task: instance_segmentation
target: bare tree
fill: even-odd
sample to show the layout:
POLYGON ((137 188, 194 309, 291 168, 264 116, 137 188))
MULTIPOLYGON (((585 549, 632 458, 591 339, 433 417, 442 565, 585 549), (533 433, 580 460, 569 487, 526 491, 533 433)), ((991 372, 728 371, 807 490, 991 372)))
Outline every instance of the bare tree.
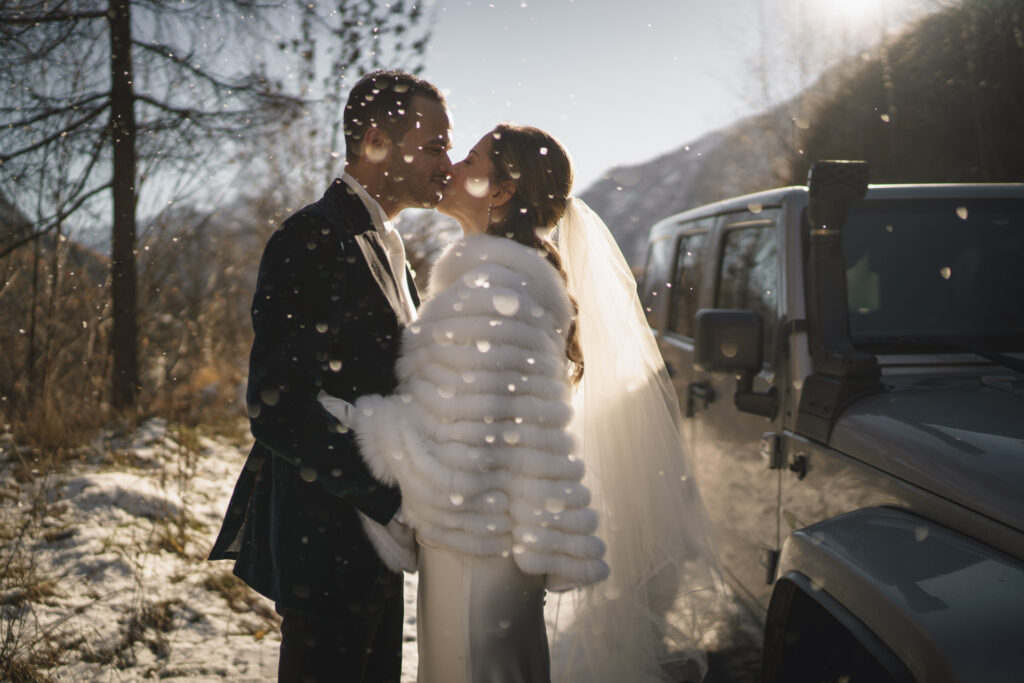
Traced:
POLYGON ((1024 92, 1024 33, 1020 0, 959 0, 941 3, 941 8, 886 43, 878 57, 864 61, 845 81, 842 88, 820 102, 812 114, 814 124, 807 133, 805 158, 794 161, 793 177, 804 177, 813 158, 858 158, 870 162, 873 182, 1006 182, 1019 180, 1024 174, 1024 133, 1019 123, 1024 114, 1024 103, 1018 93, 1024 92))
POLYGON ((786 117, 772 117, 786 122, 784 126, 763 127, 756 149, 744 163, 761 163, 764 175, 779 184, 803 181, 789 176, 789 170, 803 158, 807 129, 816 124, 812 115, 822 100, 832 96, 859 67, 864 58, 877 52, 886 60, 885 51, 893 30, 934 9, 934 3, 952 0, 906 0, 879 4, 875 12, 865 12, 857 21, 843 20, 838 8, 842 3, 823 3, 810 0, 747 0, 753 20, 736 31, 741 42, 740 53, 746 55, 748 78, 739 82, 740 90, 737 94, 758 111, 783 113, 778 108, 785 109, 786 117))
POLYGON ((139 388, 136 251, 140 192, 143 184, 154 179, 153 196, 190 184, 194 193, 224 180, 216 171, 272 129, 320 106, 337 105, 340 77, 377 66, 391 52, 422 54, 428 35, 419 30, 422 15, 418 5, 370 0, 319 3, 285 0, 28 0, 3 3, 0 15, 0 177, 11 200, 20 207, 34 206, 33 229, 2 246, 1 255, 76 219, 89 223, 101 209, 112 214, 111 293, 113 316, 111 402, 117 408, 133 408, 139 388), (314 93, 312 77, 327 64, 323 91, 314 93))

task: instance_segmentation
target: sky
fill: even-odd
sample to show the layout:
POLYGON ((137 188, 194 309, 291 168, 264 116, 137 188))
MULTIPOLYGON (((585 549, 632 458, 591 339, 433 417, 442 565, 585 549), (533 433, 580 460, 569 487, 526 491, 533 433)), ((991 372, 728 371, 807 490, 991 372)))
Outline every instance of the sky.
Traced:
MULTIPOLYGON (((425 6, 437 19, 422 75, 445 92, 453 118, 453 161, 460 160, 483 134, 500 121, 534 125, 553 133, 568 148, 576 167, 576 189, 580 192, 614 166, 645 162, 760 109, 766 103, 762 88, 750 69, 757 59, 759 27, 769 25, 776 44, 784 34, 775 23, 803 11, 818 39, 831 31, 852 45, 852 33, 878 35, 882 19, 895 16, 897 7, 921 3, 917 0, 567 0, 425 0, 425 6), (766 20, 758 20, 758 5, 766 20)), ((777 87, 768 99, 774 102, 794 93, 791 88, 777 87)))

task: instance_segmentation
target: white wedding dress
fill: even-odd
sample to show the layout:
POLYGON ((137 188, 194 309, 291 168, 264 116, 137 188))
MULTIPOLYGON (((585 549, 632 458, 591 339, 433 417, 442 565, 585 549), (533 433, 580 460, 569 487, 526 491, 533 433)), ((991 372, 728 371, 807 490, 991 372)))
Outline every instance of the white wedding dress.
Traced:
POLYGON ((550 680, 548 643, 545 629, 543 607, 545 589, 543 576, 524 574, 510 556, 478 557, 421 542, 419 549, 419 579, 417 601, 418 683, 543 683, 550 680))

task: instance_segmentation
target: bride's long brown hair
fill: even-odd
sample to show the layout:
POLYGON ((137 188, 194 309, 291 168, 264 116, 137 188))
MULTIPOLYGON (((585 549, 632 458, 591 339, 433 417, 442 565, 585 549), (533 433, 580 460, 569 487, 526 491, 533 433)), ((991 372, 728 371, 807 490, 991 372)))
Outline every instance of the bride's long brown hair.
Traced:
MULTIPOLYGON (((547 237, 566 211, 573 182, 574 172, 567 152, 553 136, 537 128, 501 123, 491 133, 492 186, 498 186, 511 181, 516 191, 506 205, 507 209, 500 221, 488 225, 487 233, 512 239, 520 243, 543 251, 549 261, 561 274, 563 281, 568 282, 557 249, 547 237)), ((573 296, 568 294, 574 311, 568 335, 566 353, 571 364, 573 381, 578 382, 583 376, 584 362, 576 320, 578 305, 573 296)))

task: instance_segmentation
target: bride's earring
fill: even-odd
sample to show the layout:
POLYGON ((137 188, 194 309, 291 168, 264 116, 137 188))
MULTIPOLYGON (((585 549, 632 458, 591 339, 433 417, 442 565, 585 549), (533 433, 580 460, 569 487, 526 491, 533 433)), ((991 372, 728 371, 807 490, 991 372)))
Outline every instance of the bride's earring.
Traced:
POLYGON ((493 206, 493 203, 489 203, 487 213, 487 220, 486 225, 489 227, 491 224, 491 214, 493 206))

